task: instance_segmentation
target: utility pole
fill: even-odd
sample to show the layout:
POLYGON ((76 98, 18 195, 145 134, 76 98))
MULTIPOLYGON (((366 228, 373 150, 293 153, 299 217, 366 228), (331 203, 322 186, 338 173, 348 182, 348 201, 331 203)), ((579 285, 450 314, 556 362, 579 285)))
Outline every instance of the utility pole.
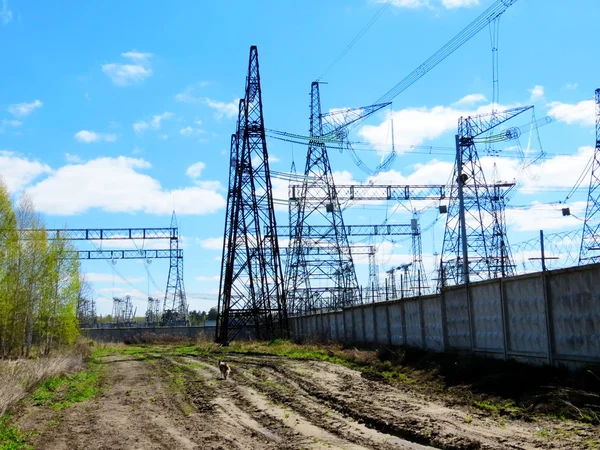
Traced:
POLYGON ((458 189, 459 211, 459 217, 461 234, 462 264, 463 283, 468 284, 469 282, 468 253, 465 212, 464 197, 464 191, 463 186, 469 177, 465 174, 463 174, 463 168, 462 153, 460 144, 459 135, 455 135, 456 157, 456 165, 457 179, 456 181, 458 189))

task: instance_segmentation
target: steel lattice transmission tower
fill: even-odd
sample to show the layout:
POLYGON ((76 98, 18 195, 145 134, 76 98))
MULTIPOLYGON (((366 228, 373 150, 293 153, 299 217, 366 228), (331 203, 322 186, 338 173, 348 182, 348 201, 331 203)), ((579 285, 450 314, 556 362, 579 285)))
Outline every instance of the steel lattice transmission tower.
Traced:
POLYGON ((596 143, 591 170, 591 174, 582 240, 580 251, 579 264, 583 264, 600 261, 600 88, 595 90, 596 137, 596 143))
POLYGON ((276 231, 276 224, 264 123, 257 47, 251 46, 244 100, 240 100, 237 130, 231 141, 230 173, 218 309, 219 313, 216 340, 226 346, 243 328, 252 327, 256 338, 267 339, 288 336, 286 304, 279 248, 276 231))
MULTIPOLYGON (((458 135, 456 135, 456 159, 442 252, 442 275, 440 279, 441 287, 500 277, 515 273, 507 240, 505 223, 503 219, 505 195, 502 188, 510 189, 515 185, 511 183, 497 184, 490 190, 487 185, 476 147, 478 137, 531 108, 523 107, 500 112, 459 119, 458 135)), ((491 138, 498 139, 514 139, 518 129, 510 128, 500 134, 491 138)), ((485 138, 480 138, 480 142, 485 142, 485 138)))
MULTIPOLYGON (((188 309, 183 279, 183 255, 179 248, 179 238, 177 234, 170 237, 170 263, 169 272, 163 306, 163 315, 162 319, 163 325, 185 325, 187 322, 188 309)), ((173 211, 171 222, 171 229, 177 229, 177 222, 175 212, 173 211)))
POLYGON ((353 260, 327 152, 325 142, 347 142, 348 126, 361 120, 390 103, 372 105, 362 108, 340 110, 322 115, 319 83, 314 81, 311 85, 309 140, 303 183, 299 190, 299 195, 292 195, 289 206, 289 214, 291 234, 290 250, 286 268, 286 290, 290 311, 304 312, 322 309, 334 309, 361 303, 360 292, 353 260), (317 242, 307 236, 307 228, 313 225, 328 226, 331 231, 320 237, 317 242), (324 251, 309 256, 302 250, 306 247, 322 247, 324 251))

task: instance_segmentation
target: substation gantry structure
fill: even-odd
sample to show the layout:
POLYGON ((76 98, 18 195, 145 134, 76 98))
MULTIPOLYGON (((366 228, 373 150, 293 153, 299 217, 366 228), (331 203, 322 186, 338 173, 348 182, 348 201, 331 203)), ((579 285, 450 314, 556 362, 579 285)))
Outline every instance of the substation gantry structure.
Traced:
MULTIPOLYGON (((312 225, 303 227, 303 238, 304 246, 300 249, 301 255, 302 271, 306 273, 307 278, 311 283, 308 288, 298 288, 302 290, 288 294, 288 311, 292 314, 304 314, 312 311, 342 308, 340 304, 324 303, 325 299, 335 299, 340 290, 340 286, 345 288, 349 270, 334 273, 336 285, 331 286, 331 274, 322 272, 322 265, 323 257, 330 257, 335 250, 332 246, 330 236, 336 233, 342 233, 348 238, 355 237, 370 238, 380 236, 409 236, 413 238, 412 257, 415 265, 422 267, 420 230, 417 222, 414 218, 409 224, 363 225, 346 225, 342 228, 334 229, 333 225, 312 225)), ((368 298, 362 299, 362 288, 356 287, 361 303, 373 301, 376 295, 379 299, 379 289, 378 272, 375 262, 375 249, 367 250, 366 254, 369 255, 369 286, 367 290, 368 298)), ((289 238, 291 243, 296 230, 289 226, 277 226, 277 232, 280 238, 289 238)), ((351 256, 366 253, 359 246, 349 244, 349 251, 351 256)), ((292 249, 288 249, 288 257, 292 253, 292 249)), ((425 276, 422 270, 421 276, 425 276)))
POLYGON ((327 152, 326 143, 331 140, 346 140, 348 127, 389 105, 389 102, 360 108, 338 110, 327 114, 322 114, 319 83, 314 81, 311 86, 309 137, 304 179, 294 200, 289 202, 289 225, 290 251, 288 255, 286 267, 286 291, 289 305, 306 305, 301 309, 324 308, 338 308, 360 304, 362 301, 349 242, 327 152), (309 266, 302 248, 312 245, 313 237, 307 234, 309 229, 315 226, 324 227, 319 239, 322 247, 329 250, 311 258, 309 266), (318 273, 318 287, 310 286, 318 273))
POLYGON ((579 264, 584 264, 600 262, 600 88, 595 90, 596 143, 593 156, 589 188, 587 202, 585 219, 583 229, 579 260, 579 264))
MULTIPOLYGON (((496 20, 518 0, 497 0, 476 19, 389 91, 376 104, 361 108, 349 109, 322 114, 318 81, 311 84, 308 147, 303 184, 296 201, 289 204, 289 226, 293 231, 286 266, 285 288, 282 287, 281 265, 277 238, 263 117, 257 49, 251 46, 245 97, 240 102, 236 133, 232 136, 227 209, 226 213, 217 325, 217 341, 226 344, 243 328, 253 324, 256 333, 265 333, 265 337, 287 334, 287 303, 295 305, 321 305, 329 308, 349 306, 362 302, 347 234, 326 148, 329 143, 342 143, 360 168, 367 171, 366 167, 353 150, 347 138, 350 129, 357 126, 371 114, 390 104, 391 100, 409 87, 488 25, 496 20), (305 241, 305 228, 310 226, 326 226, 330 232, 323 236, 325 252, 320 252, 312 261, 321 277, 319 290, 313 290, 303 248, 312 244, 305 241), (320 202, 308 201, 306 191, 317 188, 322 193, 320 202), (266 226, 266 232, 262 235, 261 225, 266 226)), ((376 170, 385 170, 396 155, 393 151, 376 170)), ((283 132, 274 132, 281 139, 286 140, 304 137, 283 132)))
MULTIPOLYGON (((159 316, 162 316, 161 325, 185 325, 187 321, 187 303, 183 279, 183 252, 179 247, 179 236, 175 214, 173 213, 171 227, 165 228, 96 228, 74 229, 45 229, 46 235, 48 240, 89 241, 157 240, 169 240, 169 249, 137 249, 126 250, 114 249, 76 250, 66 253, 67 257, 74 256, 81 260, 138 260, 169 259, 170 263, 168 279, 161 310, 159 301, 154 298, 148 301, 149 309, 146 314, 147 318, 151 318, 154 325, 159 324, 159 316)), ((23 229, 19 231, 19 239, 35 239, 35 229, 23 229)), ((82 308, 81 315, 95 314, 94 307, 85 301, 80 302, 82 308)))
POLYGON ((216 334, 216 341, 226 346, 242 330, 252 331, 257 339, 270 339, 289 336, 282 266, 276 231, 276 223, 264 123, 258 54, 257 47, 252 45, 250 52, 244 98, 240 100, 236 131, 231 138, 229 180, 218 304, 218 316, 216 334))
POLYGON ((486 183, 476 146, 478 143, 497 142, 519 138, 519 128, 509 128, 495 135, 482 136, 533 107, 531 105, 508 110, 459 119, 458 133, 455 137, 456 157, 449 200, 440 267, 440 288, 452 285, 467 284, 471 281, 483 280, 513 275, 515 271, 507 236, 505 218, 506 192, 514 187, 514 183, 493 184, 491 189, 486 183))

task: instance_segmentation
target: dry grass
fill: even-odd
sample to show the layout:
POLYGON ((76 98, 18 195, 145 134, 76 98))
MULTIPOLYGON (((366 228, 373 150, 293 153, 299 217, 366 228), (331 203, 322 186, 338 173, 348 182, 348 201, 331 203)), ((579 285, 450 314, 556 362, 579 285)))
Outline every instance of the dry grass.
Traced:
POLYGON ((4 360, 0 360, 0 417, 9 410, 9 408, 22 399, 38 385, 50 377, 56 377, 81 369, 86 355, 85 344, 77 345, 75 351, 68 353, 45 357, 37 359, 20 359, 12 361, 4 360))

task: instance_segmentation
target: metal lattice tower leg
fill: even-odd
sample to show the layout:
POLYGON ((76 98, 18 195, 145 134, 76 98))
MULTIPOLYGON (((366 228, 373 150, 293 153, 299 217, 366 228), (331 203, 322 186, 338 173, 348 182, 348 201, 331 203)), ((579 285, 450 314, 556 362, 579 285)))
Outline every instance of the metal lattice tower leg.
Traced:
POLYGON ((368 302, 376 302, 380 300, 380 290, 379 273, 379 269, 376 258, 376 245, 370 245, 368 253, 369 275, 369 294, 366 300, 368 302))
MULTIPOLYGON (((303 185, 298 196, 290 201, 290 220, 291 240, 289 257, 286 272, 287 292, 292 313, 298 313, 321 309, 333 309, 360 303, 361 299, 353 261, 334 182, 326 147, 322 140, 316 139, 309 142, 303 185), (312 225, 326 225, 328 230, 315 239, 306 239, 307 229, 312 225), (303 248, 316 246, 327 250, 317 255, 304 255, 303 248)), ((319 83, 314 81, 311 86, 310 137, 318 138, 323 136, 323 117, 321 111, 319 83)))
POLYGON ((288 328, 283 278, 277 234, 263 115, 262 100, 257 47, 251 46, 246 83, 245 96, 240 102, 237 130, 231 141, 230 173, 218 310, 219 314, 216 341, 226 345, 244 328, 253 328, 256 339, 269 339, 288 336, 288 328))
POLYGON ((600 88, 595 91, 596 132, 596 144, 593 157, 585 219, 582 236, 582 241, 580 251, 579 264, 584 264, 598 262, 600 261, 600 88))
POLYGON ((421 233, 419 223, 418 216, 415 212, 411 221, 412 237, 412 249, 411 282, 412 292, 413 296, 419 296, 425 294, 428 289, 428 278, 423 265, 422 252, 422 244, 421 233))
POLYGON ((457 153, 442 252, 442 260, 445 267, 445 285, 453 285, 494 278, 501 276, 502 268, 514 267, 511 261, 504 223, 499 223, 499 218, 503 216, 503 212, 498 210, 502 205, 499 193, 497 201, 489 192, 474 141, 475 132, 473 120, 469 117, 459 119, 459 133, 456 137, 457 153), (463 254, 468 256, 463 260, 463 254))
MULTIPOLYGON (((162 320, 164 325, 185 325, 187 322, 187 316, 188 310, 183 279, 183 255, 179 248, 179 241, 178 232, 170 237, 170 263, 169 272, 163 307, 163 315, 162 320)), ((177 229, 177 222, 175 212, 172 213, 171 229, 177 229)))

